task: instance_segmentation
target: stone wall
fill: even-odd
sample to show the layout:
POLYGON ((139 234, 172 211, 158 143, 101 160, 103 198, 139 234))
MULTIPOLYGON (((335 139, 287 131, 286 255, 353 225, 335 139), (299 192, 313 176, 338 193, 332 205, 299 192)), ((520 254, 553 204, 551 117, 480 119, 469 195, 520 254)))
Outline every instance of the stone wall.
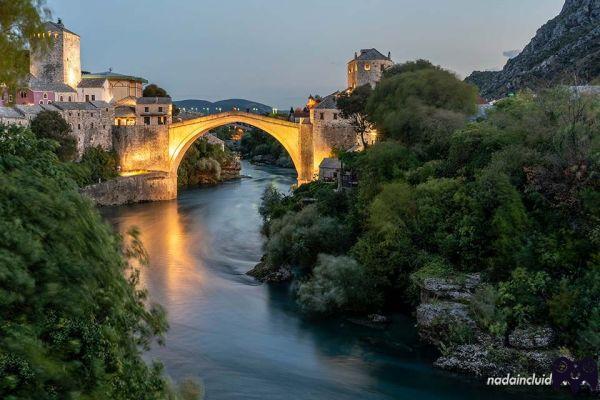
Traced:
POLYGON ((119 163, 122 172, 146 170, 147 171, 169 171, 169 133, 168 126, 163 125, 159 126, 112 126, 113 147, 119 158, 119 163))
POLYGON ((336 109, 315 109, 311 111, 311 119, 313 126, 313 139, 316 153, 322 150, 335 148, 347 150, 353 147, 357 144, 357 135, 353 127, 348 120, 344 119, 339 116, 340 111, 336 109), (333 117, 337 114, 337 118, 333 117), (323 113, 323 118, 320 117, 323 113))
POLYGON ((98 206, 107 206, 150 201, 158 201, 175 199, 177 196, 177 177, 165 172, 152 172, 150 173, 116 178, 116 179, 85 187, 80 190, 82 194, 90 199, 98 206))
POLYGON ((392 60, 353 60, 348 65, 348 87, 354 88, 369 84, 373 87, 375 87, 376 83, 380 81, 383 71, 393 65, 392 60))
POLYGON ((114 107, 97 107, 99 108, 77 110, 73 109, 65 110, 59 110, 59 112, 71 127, 73 136, 77 139, 77 156, 79 159, 87 148, 99 146, 105 150, 109 150, 113 147, 112 140, 112 129, 114 118, 114 107))

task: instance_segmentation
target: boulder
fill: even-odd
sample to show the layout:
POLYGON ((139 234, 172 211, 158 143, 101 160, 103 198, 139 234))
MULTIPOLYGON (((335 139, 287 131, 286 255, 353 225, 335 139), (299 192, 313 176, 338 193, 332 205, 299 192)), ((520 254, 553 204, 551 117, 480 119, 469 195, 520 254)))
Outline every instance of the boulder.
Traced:
POLYGON ((276 267, 272 267, 268 265, 265 261, 263 257, 259 263, 252 269, 245 274, 253 277, 259 281, 264 282, 274 283, 283 282, 291 280, 293 275, 291 269, 286 266, 276 267))
POLYGON ((444 341, 451 326, 459 324, 464 325, 476 332, 477 326, 474 320, 470 317, 468 306, 462 303, 450 302, 437 302, 435 303, 424 303, 419 305, 416 312, 417 325, 421 338, 433 344, 437 345, 444 341))
POLYGON ((534 349, 543 349, 549 347, 552 343, 554 339, 554 332, 552 328, 548 327, 531 326, 529 327, 517 328, 510 333, 508 337, 508 345, 514 348, 531 350, 534 349))
POLYGON ((421 302, 425 303, 437 299, 457 301, 464 302, 468 302, 471 298, 475 289, 480 285, 481 281, 480 274, 469 274, 460 280, 453 278, 443 278, 433 277, 424 279, 421 285, 421 302))
POLYGON ((434 362, 434 366, 446 370, 474 375, 479 377, 500 376, 509 373, 514 373, 514 369, 509 365, 502 363, 498 363, 488 348, 480 344, 467 344, 457 346, 450 351, 447 355, 440 357, 434 362))

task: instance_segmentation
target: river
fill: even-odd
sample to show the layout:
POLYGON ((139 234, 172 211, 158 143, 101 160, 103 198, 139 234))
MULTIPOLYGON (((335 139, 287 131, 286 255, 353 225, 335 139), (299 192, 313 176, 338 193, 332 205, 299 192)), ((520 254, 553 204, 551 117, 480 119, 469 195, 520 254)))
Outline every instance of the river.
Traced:
POLYGON ((419 343, 412 318, 397 315, 390 329, 382 331, 361 327, 340 319, 325 322, 307 321, 297 311, 286 286, 271 286, 259 284, 244 274, 261 258, 260 218, 257 211, 262 191, 271 182, 286 192, 295 181, 294 174, 288 170, 269 167, 256 167, 244 162, 243 173, 252 177, 216 186, 182 191, 177 200, 124 206, 103 209, 102 214, 122 232, 137 225, 150 257, 150 266, 142 272, 142 282, 148 289, 152 300, 163 305, 167 311, 170 328, 166 337, 166 346, 153 348, 147 359, 161 359, 168 375, 175 381, 187 377, 202 379, 208 399, 334 399, 338 400, 403 399, 523 399, 546 398, 541 391, 536 395, 487 387, 475 380, 434 369, 431 365, 435 355, 431 348, 419 343))

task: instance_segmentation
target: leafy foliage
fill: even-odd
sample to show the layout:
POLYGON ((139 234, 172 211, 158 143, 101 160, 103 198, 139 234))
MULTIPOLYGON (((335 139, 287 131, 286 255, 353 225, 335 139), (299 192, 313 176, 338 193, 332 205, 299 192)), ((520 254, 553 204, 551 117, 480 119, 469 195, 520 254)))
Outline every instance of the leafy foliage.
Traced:
MULTIPOLYGON (((388 132, 388 139, 358 154, 341 154, 345 166, 352 169, 359 177, 359 187, 341 194, 315 183, 300 188, 291 196, 273 200, 268 208, 278 211, 268 222, 269 226, 297 219, 309 207, 302 206, 301 198, 314 198, 317 213, 311 205, 311 221, 332 217, 350 231, 349 241, 330 254, 351 256, 342 263, 312 259, 304 261, 304 269, 312 271, 303 283, 300 301, 307 311, 323 312, 402 307, 419 301, 414 287, 425 278, 434 276, 459 277, 468 272, 481 272, 486 283, 474 296, 471 309, 481 327, 500 337, 519 325, 552 325, 559 334, 559 345, 568 346, 574 354, 595 354, 600 346, 599 270, 600 250, 600 99, 596 96, 578 96, 559 88, 536 94, 526 92, 499 102, 482 120, 466 123, 464 118, 471 106, 471 89, 455 82, 442 69, 420 62, 394 68, 378 85, 368 102, 378 125, 388 132), (342 279, 335 274, 338 269, 361 279, 363 293, 376 293, 382 301, 345 300, 342 279), (425 122, 429 117, 449 112, 461 115, 461 123, 437 130, 436 126, 425 122), (456 89, 436 98, 438 81, 456 89), (399 106, 425 108, 427 113, 405 113, 399 106), (327 190, 344 201, 327 203, 327 190), (431 151, 436 143, 444 143, 445 150, 431 151), (456 93, 457 98, 447 99, 448 93, 456 93), (322 265, 318 274, 315 265, 322 265)), ((293 253, 330 251, 318 245, 320 239, 303 236, 293 253)), ((447 334, 462 342, 468 342, 471 334, 459 328, 447 334)), ((266 249, 274 239, 270 235, 266 249)))
POLYGON ((45 0, 0 0, 0 54, 3 54, 0 58, 0 97, 2 93, 3 85, 12 93, 18 86, 22 85, 29 72, 29 50, 44 51, 48 45, 45 39, 37 38, 36 34, 44 31, 43 20, 50 18, 50 11, 45 5, 45 0))
POLYGON ((364 311, 372 307, 372 303, 377 303, 378 295, 373 286, 369 284, 364 270, 354 259, 344 256, 337 257, 328 255, 320 255, 314 269, 312 278, 300 284, 297 293, 299 303, 305 312, 313 314, 330 314, 340 310, 364 311))
POLYGON ((74 159, 76 155, 76 140, 71 134, 71 128, 64 118, 58 112, 43 110, 31 121, 31 130, 40 138, 50 139, 55 141, 59 144, 55 151, 61 161, 69 161, 74 159))
POLYGON ((90 203, 81 197, 65 166, 55 157, 51 140, 39 139, 28 128, 0 126, 0 259, 0 398, 63 399, 67 398, 162 399, 169 395, 160 364, 147 365, 141 358, 141 351, 148 348, 155 339, 161 341, 167 326, 164 314, 160 306, 149 304, 146 291, 139 287, 139 267, 146 263, 147 257, 135 231, 123 239, 115 236, 90 203))
POLYGON ((198 139, 188 150, 180 164, 178 171, 178 186, 196 186, 200 184, 215 183, 219 182, 222 178, 221 174, 223 166, 234 162, 235 156, 226 148, 222 150, 220 146, 208 143, 207 139, 198 139))
POLYGON ((370 121, 374 123, 381 135, 388 138, 398 140, 408 147, 416 150, 418 155, 439 157, 444 154, 450 136, 454 130, 464 125, 467 116, 474 114, 477 93, 475 88, 461 81, 452 73, 422 61, 393 68, 377 86, 368 100, 366 111, 370 121))

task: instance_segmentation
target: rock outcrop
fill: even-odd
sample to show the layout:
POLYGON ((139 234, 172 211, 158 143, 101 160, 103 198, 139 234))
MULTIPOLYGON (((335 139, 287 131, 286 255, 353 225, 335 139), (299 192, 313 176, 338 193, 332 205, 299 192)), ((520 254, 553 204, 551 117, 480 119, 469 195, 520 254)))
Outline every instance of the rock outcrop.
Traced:
POLYGON ((502 337, 494 336, 478 325, 471 312, 470 302, 476 289, 481 285, 481 275, 471 274, 459 278, 427 278, 420 281, 421 302, 416 311, 417 325, 421 339, 436 346, 443 353, 434 363, 435 367, 482 377, 489 376, 502 376, 508 373, 515 374, 522 372, 549 373, 552 363, 558 355, 556 350, 550 348, 554 338, 554 331, 548 327, 528 327, 515 329, 508 336, 508 340, 502 337))
POLYGON ((495 72, 485 71, 475 71, 465 80, 478 86, 483 97, 489 100, 501 98, 522 89, 536 89, 559 84, 580 85, 589 83, 600 76, 600 0, 566 0, 561 13, 541 27, 531 41, 519 55, 509 60, 502 71, 495 72))

